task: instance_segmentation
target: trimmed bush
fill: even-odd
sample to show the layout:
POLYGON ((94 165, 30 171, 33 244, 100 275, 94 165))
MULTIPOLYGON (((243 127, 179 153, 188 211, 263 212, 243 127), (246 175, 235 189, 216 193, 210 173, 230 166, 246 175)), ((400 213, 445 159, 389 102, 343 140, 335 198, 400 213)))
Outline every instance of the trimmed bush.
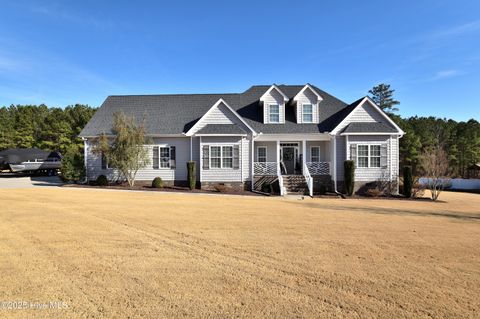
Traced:
POLYGON ((411 198, 412 196, 413 182, 412 171, 412 167, 410 166, 404 166, 403 169, 403 193, 406 198, 411 198))
POLYGON ((106 176, 105 175, 101 175, 97 177, 96 181, 96 185, 101 186, 108 186, 108 180, 106 176))
POLYGON ((354 182, 355 168, 355 162, 351 160, 346 160, 344 163, 344 179, 346 192, 348 196, 352 196, 353 194, 354 186, 355 180, 354 182))
POLYGON ((158 189, 163 188, 163 180, 159 177, 155 177, 152 182, 152 188, 156 188, 158 189))
POLYGON ((187 178, 190 190, 191 190, 195 189, 196 185, 196 170, 195 163, 194 161, 191 161, 187 162, 187 170, 188 174, 187 178))

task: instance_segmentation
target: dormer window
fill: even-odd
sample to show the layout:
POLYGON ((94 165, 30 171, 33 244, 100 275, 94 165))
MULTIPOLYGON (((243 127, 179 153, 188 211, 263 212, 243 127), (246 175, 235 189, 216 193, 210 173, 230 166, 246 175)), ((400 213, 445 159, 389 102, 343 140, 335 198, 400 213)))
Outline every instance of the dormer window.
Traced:
POLYGON ((269 117, 269 122, 272 123, 279 123, 280 121, 280 108, 278 104, 270 104, 268 105, 269 117))
POLYGON ((313 105, 311 104, 303 104, 302 113, 302 122, 305 123, 313 123, 313 105))

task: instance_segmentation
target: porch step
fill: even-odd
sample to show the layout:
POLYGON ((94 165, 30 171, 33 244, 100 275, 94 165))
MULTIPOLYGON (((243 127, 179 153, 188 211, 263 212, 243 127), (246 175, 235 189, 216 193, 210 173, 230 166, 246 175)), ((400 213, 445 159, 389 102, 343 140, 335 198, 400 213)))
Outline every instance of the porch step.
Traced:
POLYGON ((304 194, 308 188, 305 178, 303 175, 284 175, 283 178, 283 186, 285 187, 287 194, 304 194))

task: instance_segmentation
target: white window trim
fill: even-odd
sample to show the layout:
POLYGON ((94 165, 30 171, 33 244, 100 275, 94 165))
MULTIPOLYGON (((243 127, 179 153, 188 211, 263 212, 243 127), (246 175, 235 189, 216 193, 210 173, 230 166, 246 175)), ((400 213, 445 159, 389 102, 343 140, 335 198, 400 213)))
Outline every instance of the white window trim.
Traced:
POLYGON ((317 148, 318 148, 318 161, 316 162, 321 162, 320 159, 320 146, 311 146, 310 149, 310 162, 314 162, 312 158, 312 149, 317 148))
POLYGON ((265 162, 267 162, 268 156, 268 150, 267 146, 257 146, 257 151, 256 155, 257 153, 256 160, 258 162, 260 162, 259 157, 259 150, 260 148, 264 148, 265 150, 265 162))
POLYGON ((375 143, 371 144, 361 143, 362 144, 357 144, 356 157, 356 159, 357 167, 363 169, 380 169, 382 168, 381 163, 381 152, 382 144, 375 143), (371 151, 371 147, 373 146, 379 146, 380 148, 380 154, 379 156, 375 156, 373 157, 378 157, 380 160, 379 166, 372 167, 371 164, 371 156, 372 158, 371 151), (367 146, 368 150, 368 155, 366 156, 359 156, 359 146, 367 146), (366 167, 362 167, 358 166, 359 160, 358 162, 359 157, 367 157, 367 165, 366 167))
POLYGON ((212 170, 218 169, 227 170, 233 170, 234 152, 234 145, 237 145, 235 144, 210 144, 209 147, 209 169, 212 170), (232 147, 232 167, 223 167, 223 147, 232 147), (211 164, 211 158, 212 160, 211 152, 211 148, 214 147, 220 147, 220 157, 214 157, 216 158, 220 158, 220 167, 212 167, 211 164))
POLYGON ((315 123, 314 114, 314 109, 316 105, 317 104, 311 103, 302 103, 301 113, 302 123, 306 123, 308 124, 315 123), (311 106, 311 110, 312 120, 310 121, 306 121, 304 120, 304 116, 305 112, 304 111, 304 107, 305 105, 309 105, 311 106))
POLYGON ((281 120, 282 104, 276 103, 267 103, 267 113, 268 123, 271 124, 281 124, 281 120), (278 122, 271 121, 271 116, 270 107, 272 106, 278 106, 278 122))
POLYGON ((166 145, 158 145, 159 149, 159 168, 157 169, 163 169, 168 170, 166 169, 171 169, 170 165, 171 159, 171 151, 170 146, 166 145), (167 148, 168 150, 168 166, 162 166, 162 162, 161 149, 163 148, 167 148))

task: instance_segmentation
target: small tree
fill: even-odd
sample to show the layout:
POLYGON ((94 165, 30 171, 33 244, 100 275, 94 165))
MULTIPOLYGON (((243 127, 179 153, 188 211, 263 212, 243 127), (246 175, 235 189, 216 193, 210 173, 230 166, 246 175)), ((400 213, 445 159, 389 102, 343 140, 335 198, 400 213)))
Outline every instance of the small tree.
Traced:
POLYGON ((396 106, 401 103, 393 98, 393 94, 396 90, 390 89, 390 85, 382 83, 372 88, 369 92, 371 94, 370 98, 384 111, 390 114, 399 110, 396 106))
POLYGON ((436 145, 436 146, 427 148, 424 150, 420 158, 420 163, 423 170, 423 174, 426 179, 426 188, 430 190, 432 199, 437 200, 442 190, 449 184, 450 180, 450 171, 448 163, 448 156, 444 149, 441 145, 436 145))
POLYGON ((77 182, 85 178, 84 157, 80 149, 74 145, 67 148, 66 152, 62 158, 61 171, 61 175, 62 180, 67 181, 72 181, 77 182))
POLYGON ((113 131, 113 138, 109 138, 107 135, 103 134, 98 138, 93 149, 95 153, 105 156, 108 162, 109 166, 118 170, 128 183, 130 187, 134 186, 135 180, 138 170, 150 164, 150 160, 147 149, 144 146, 147 142, 145 134, 145 127, 144 122, 138 125, 133 117, 129 117, 122 113, 114 113, 112 133, 113 131))
POLYGON ((352 196, 354 190, 354 186, 355 180, 354 182, 355 168, 355 162, 351 160, 346 160, 344 163, 344 180, 346 192, 348 196, 352 196))
POLYGON ((195 163, 194 161, 190 161, 188 162, 187 163, 187 167, 188 177, 187 177, 189 185, 190 190, 191 190, 195 189, 196 185, 196 172, 195 163))
POLYGON ((412 196, 413 181, 412 172, 412 167, 410 166, 404 166, 403 169, 403 193, 406 198, 411 198, 412 196))

